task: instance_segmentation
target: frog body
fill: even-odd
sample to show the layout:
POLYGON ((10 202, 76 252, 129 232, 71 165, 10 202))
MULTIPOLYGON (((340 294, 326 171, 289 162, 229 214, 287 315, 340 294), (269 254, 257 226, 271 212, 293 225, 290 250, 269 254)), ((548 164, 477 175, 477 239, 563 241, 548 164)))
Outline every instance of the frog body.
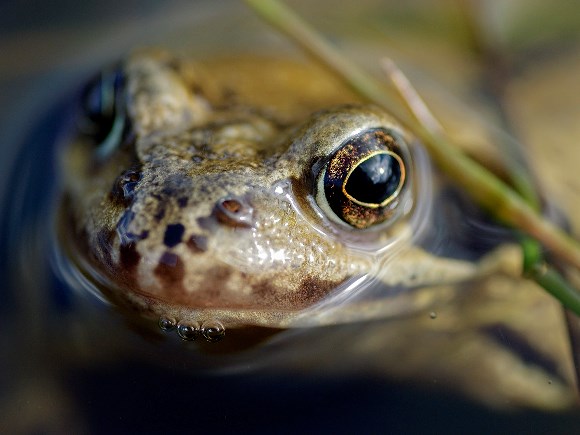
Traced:
MULTIPOLYGON (((311 343, 290 341, 282 359, 290 366, 296 357, 302 366, 332 367, 336 370, 366 370, 412 380, 447 379, 446 384, 494 405, 519 404, 553 409, 567 407, 573 400, 569 350, 559 308, 542 292, 521 278, 521 253, 503 229, 452 205, 457 202, 444 177, 432 166, 420 143, 383 109, 362 102, 325 72, 305 62, 250 56, 193 63, 156 49, 135 52, 116 70, 107 73, 85 93, 77 128, 63 153, 64 192, 59 238, 70 261, 110 300, 139 317, 149 319, 186 340, 198 339, 200 328, 208 342, 217 334, 259 326, 277 330, 330 326, 337 329, 315 328, 311 343), (377 195, 374 183, 348 184, 375 163, 391 174, 377 195), (344 343, 343 333, 365 329, 342 353, 338 365, 331 336, 344 343), (522 355, 496 338, 503 333, 525 344, 522 355), (486 246, 471 251, 472 235, 486 246), (535 319, 542 316, 546 329, 535 319)), ((223 342, 236 339, 233 332, 223 342)))
MULTIPOLYGON (((124 83, 113 89, 114 111, 108 136, 98 144, 91 135, 79 135, 69 161, 71 211, 79 237, 86 240, 85 257, 121 298, 157 316, 201 321, 216 318, 232 327, 247 324, 287 326, 297 313, 326 302, 362 280, 378 282, 391 288, 448 285, 475 277, 481 269, 474 262, 439 258, 413 246, 429 218, 435 178, 419 143, 384 110, 358 102, 349 92, 341 94, 337 83, 321 81, 320 89, 308 68, 289 61, 259 59, 239 60, 230 66, 235 73, 224 85, 217 73, 221 66, 197 66, 160 51, 144 51, 132 55, 116 74, 124 83), (333 170, 344 178, 344 161, 357 158, 359 142, 347 149, 356 156, 339 156, 339 150, 358 136, 379 143, 377 151, 370 150, 371 159, 379 155, 397 165, 399 190, 392 203, 381 207, 353 204, 329 206, 325 184, 333 170), (260 101, 244 74, 257 74, 257 64, 272 78, 260 92, 275 99, 260 101), (344 219, 336 215, 346 208, 356 210, 344 219), (294 83, 292 70, 298 71, 304 80, 294 83), (382 152, 382 141, 392 141, 382 152), (124 124, 115 130, 115 122, 124 124)), ((98 83, 97 90, 105 93, 104 83, 98 83)), ((345 196, 344 188, 334 196, 345 196)))

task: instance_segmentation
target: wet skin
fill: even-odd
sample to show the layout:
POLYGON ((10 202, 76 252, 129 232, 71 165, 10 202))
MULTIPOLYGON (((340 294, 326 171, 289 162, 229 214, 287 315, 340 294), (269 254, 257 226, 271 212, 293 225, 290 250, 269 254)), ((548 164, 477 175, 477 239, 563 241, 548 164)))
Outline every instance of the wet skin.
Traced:
POLYGON ((392 289, 450 286, 502 268, 518 274, 518 255, 509 249, 498 249, 479 262, 441 257, 415 246, 429 223, 433 193, 439 183, 419 143, 382 109, 361 103, 331 79, 310 66, 295 62, 260 58, 245 58, 196 64, 159 51, 136 52, 116 70, 107 71, 86 90, 78 121, 78 133, 65 154, 67 211, 81 248, 78 256, 83 267, 105 284, 107 294, 147 316, 189 322, 216 320, 228 327, 255 325, 285 327, 314 306, 328 306, 358 288, 384 288, 375 307, 351 309, 348 316, 365 318, 426 305, 410 297, 400 305, 384 300, 392 289))
MULTIPOLYGON (((364 104, 320 69, 297 61, 250 56, 197 62, 180 59, 161 51, 148 50, 134 53, 119 68, 106 71, 85 90, 74 131, 62 153, 64 188, 59 230, 61 244, 74 267, 115 304, 165 330, 175 330, 184 340, 221 338, 224 327, 233 332, 259 326, 275 332, 288 328, 335 325, 311 330, 312 341, 293 341, 283 361, 299 358, 302 365, 368 372, 431 383, 434 379, 495 406, 521 405, 560 410, 574 402, 569 346, 559 305, 521 276, 521 254, 502 229, 484 220, 473 206, 457 206, 457 197, 449 194, 447 181, 432 166, 421 144, 383 109, 364 104), (332 337, 342 344, 338 360, 332 337), (468 247, 482 243, 475 254, 468 247)), ((241 336, 232 333, 223 343, 241 336)))

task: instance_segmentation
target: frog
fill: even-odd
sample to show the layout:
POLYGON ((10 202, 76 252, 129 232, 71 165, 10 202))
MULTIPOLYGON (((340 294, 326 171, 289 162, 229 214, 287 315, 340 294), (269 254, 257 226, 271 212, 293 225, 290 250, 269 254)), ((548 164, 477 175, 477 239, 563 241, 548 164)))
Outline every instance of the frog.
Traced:
MULTIPOLYGON (((253 55, 196 61, 177 56, 160 49, 142 49, 101 75, 83 92, 74 130, 61 157, 64 176, 59 238, 67 257, 101 294, 128 313, 154 322, 165 334, 175 331, 182 340, 228 341, 231 332, 252 326, 279 331, 361 323, 400 318, 402 326, 394 327, 388 322, 379 328, 384 338, 397 331, 416 337, 418 331, 449 327, 454 333, 467 327, 478 333, 484 329, 469 315, 460 321, 463 308, 479 313, 466 296, 484 288, 487 293, 494 279, 518 283, 522 280, 521 251, 507 233, 488 221, 474 230, 492 241, 485 250, 440 253, 441 240, 431 235, 450 223, 440 211, 442 199, 449 198, 448 182, 431 162, 419 140, 384 109, 365 102, 316 65, 295 60, 253 55)), ((516 385, 533 373, 538 383, 512 392, 519 401, 558 407, 572 402, 569 367, 543 371, 516 355, 520 371, 506 378, 505 385, 516 385), (549 392, 539 394, 550 378, 555 380, 549 392), (567 373, 556 380, 553 371, 567 373)), ((502 368, 494 362, 512 354, 486 341, 476 352, 485 373, 497 373, 502 368)), ((492 402, 495 398, 463 369, 452 384, 492 402)), ((387 356, 379 360, 395 374, 410 375, 387 356)), ((412 349, 400 339, 390 337, 393 348, 412 349)), ((378 344, 375 338, 358 346, 372 349, 378 344)), ((560 341, 555 345, 562 354, 569 352, 560 341)))
MULTIPOLYGON (((112 72, 87 91, 84 102, 96 125, 111 117, 103 135, 95 133, 101 126, 84 127, 89 132, 77 142, 79 150, 96 145, 94 152, 85 152, 88 160, 75 162, 82 173, 69 182, 70 202, 78 238, 86 241, 88 257, 127 301, 162 318, 201 322, 215 319, 231 328, 245 325, 288 326, 300 312, 321 304, 357 281, 378 280, 391 287, 419 287, 464 281, 483 272, 483 267, 466 261, 439 257, 412 247, 411 241, 418 238, 429 210, 431 174, 423 151, 414 151, 412 136, 384 110, 355 100, 350 95, 341 102, 310 95, 323 101, 322 109, 298 96, 279 95, 289 107, 283 109, 246 103, 239 95, 208 95, 208 87, 193 66, 161 51, 147 51, 134 54, 119 71, 112 72)), ((277 70, 267 65, 274 76, 289 65, 279 65, 277 70)))

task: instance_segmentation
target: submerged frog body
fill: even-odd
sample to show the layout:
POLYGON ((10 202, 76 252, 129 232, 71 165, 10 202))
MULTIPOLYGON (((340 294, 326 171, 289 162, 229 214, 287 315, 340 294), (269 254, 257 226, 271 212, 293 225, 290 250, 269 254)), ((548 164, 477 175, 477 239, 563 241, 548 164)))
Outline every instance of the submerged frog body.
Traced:
POLYGON ((84 259, 106 284, 110 293, 140 310, 163 318, 201 322, 215 318, 231 327, 252 324, 281 327, 292 324, 299 313, 310 308, 331 305, 347 292, 351 300, 361 288, 382 287, 384 294, 405 288, 458 283, 479 274, 481 268, 471 262, 439 258, 412 246, 428 222, 435 180, 421 146, 387 113, 376 107, 357 103, 351 95, 332 95, 334 83, 299 82, 302 92, 286 88, 290 83, 289 68, 300 71, 298 64, 263 60, 270 81, 259 91, 273 99, 262 101, 239 85, 257 71, 242 60, 226 84, 210 70, 177 59, 164 52, 137 52, 120 69, 105 75, 84 94, 84 115, 69 165, 74 178, 69 181, 68 201, 76 230, 85 245, 84 259))

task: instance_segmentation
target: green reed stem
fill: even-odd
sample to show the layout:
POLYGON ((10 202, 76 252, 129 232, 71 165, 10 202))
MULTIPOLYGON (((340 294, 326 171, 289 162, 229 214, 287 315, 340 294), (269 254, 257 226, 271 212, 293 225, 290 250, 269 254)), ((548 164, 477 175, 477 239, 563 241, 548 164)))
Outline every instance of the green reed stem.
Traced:
MULTIPOLYGON (((543 248, 538 241, 528 236, 522 235, 520 239, 520 245, 522 249, 524 275, 533 280, 558 299, 567 308, 580 315, 580 294, 574 287, 570 286, 562 276, 555 270, 547 265, 543 256, 543 248)), ((418 122, 435 135, 444 133, 440 123, 431 112, 413 86, 404 75, 390 59, 384 59, 383 67, 392 84, 397 90, 402 99, 403 103, 418 122)), ((539 210, 540 199, 535 189, 534 183, 529 174, 523 171, 523 166, 518 164, 514 168, 511 164, 506 168, 512 184, 523 200, 531 206, 535 211, 539 210)))
POLYGON ((563 306, 573 311, 576 315, 580 315, 580 293, 572 286, 568 282, 562 275, 544 261, 543 254, 540 245, 534 240, 525 236, 520 242, 524 256, 524 276, 532 279, 561 302, 563 306))
POLYGON ((446 174, 464 188, 475 201, 499 221, 525 232, 539 241, 554 255, 580 269, 580 244, 550 222, 542 218, 519 194, 484 167, 455 147, 445 135, 432 131, 413 117, 401 104, 401 98, 392 90, 344 57, 289 8, 278 0, 246 0, 247 4, 275 27, 285 33, 316 59, 336 74, 363 97, 383 107, 394 115, 423 141, 433 159, 446 174))

